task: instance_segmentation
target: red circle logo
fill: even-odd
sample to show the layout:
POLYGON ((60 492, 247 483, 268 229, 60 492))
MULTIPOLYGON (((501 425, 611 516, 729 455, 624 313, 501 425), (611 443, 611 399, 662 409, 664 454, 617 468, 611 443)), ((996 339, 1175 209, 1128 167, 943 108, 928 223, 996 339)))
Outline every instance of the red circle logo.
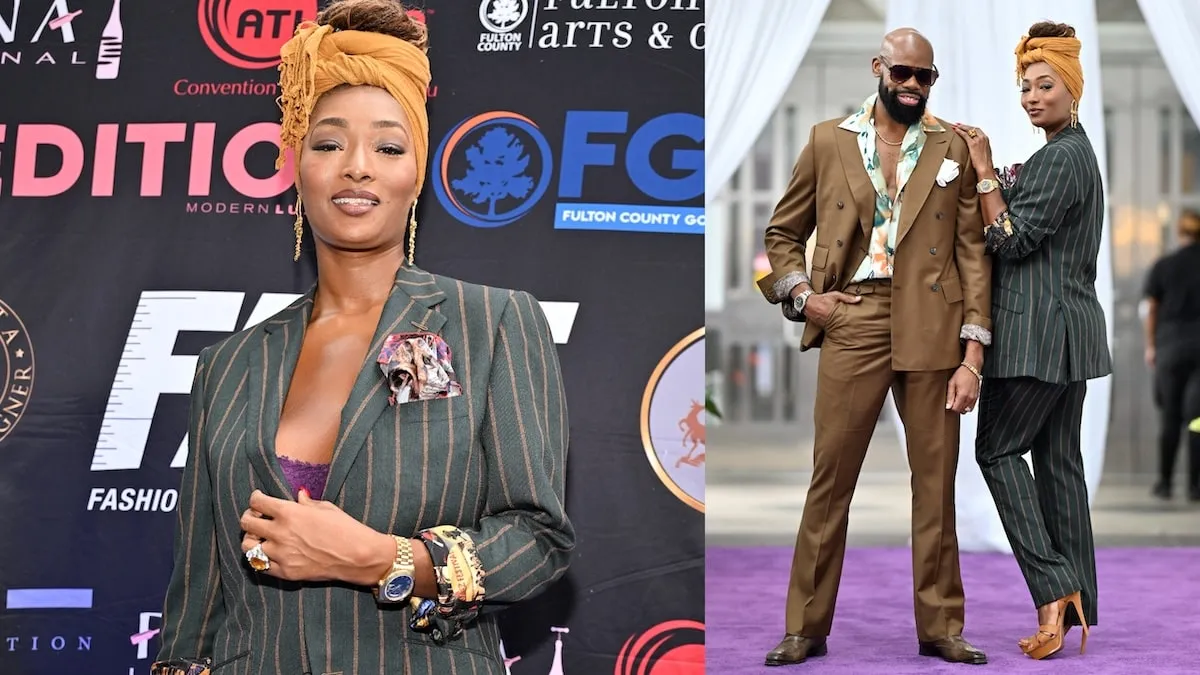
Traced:
POLYGON ((661 623, 641 634, 632 636, 626 642, 618 655, 614 675, 703 675, 705 662, 704 651, 704 624, 690 620, 674 620, 661 623))
POLYGON ((317 0, 198 0, 198 20, 201 34, 210 50, 228 64, 245 69, 264 69, 277 66, 280 62, 280 49, 303 21, 316 19, 317 0))

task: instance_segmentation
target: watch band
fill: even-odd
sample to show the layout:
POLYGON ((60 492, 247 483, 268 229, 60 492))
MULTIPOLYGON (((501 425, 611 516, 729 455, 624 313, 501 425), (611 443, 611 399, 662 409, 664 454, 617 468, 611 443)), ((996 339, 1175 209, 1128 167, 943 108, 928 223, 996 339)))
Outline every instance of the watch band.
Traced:
POLYGON ((978 182, 976 187, 978 194, 987 194, 1001 187, 999 181, 992 179, 983 179, 978 182))
POLYGON ((793 299, 793 306, 799 314, 803 315, 804 308, 808 299, 814 292, 814 291, 810 289, 802 292, 793 299))
POLYGON ((390 569, 379 581, 377 585, 376 597, 381 602, 393 603, 406 601, 411 594, 415 583, 415 559, 411 539, 404 537, 393 535, 397 547, 396 554, 390 569))

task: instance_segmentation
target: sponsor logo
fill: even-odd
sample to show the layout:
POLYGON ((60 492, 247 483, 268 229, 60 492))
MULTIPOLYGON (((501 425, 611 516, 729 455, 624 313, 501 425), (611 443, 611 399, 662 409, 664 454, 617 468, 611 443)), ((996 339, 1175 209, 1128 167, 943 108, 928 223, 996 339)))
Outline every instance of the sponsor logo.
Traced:
POLYGON ((500 52, 517 51, 521 48, 522 33, 516 31, 524 22, 529 13, 530 7, 529 0, 481 0, 478 13, 480 22, 485 31, 480 33, 477 48, 478 52, 500 52))
POLYGON ((316 19, 318 0, 198 0, 198 21, 200 32, 210 51, 224 62, 242 69, 259 70, 276 67, 280 62, 280 49, 303 21, 316 19))
MULTIPOLYGON (((245 293, 228 291, 145 291, 138 302, 109 396, 91 464, 92 472, 141 469, 160 396, 164 394, 189 394, 198 356, 173 354, 178 335, 185 332, 205 332, 228 333, 261 323, 292 303, 300 295, 292 293, 263 293, 242 326, 237 322, 245 300, 245 293)), ((171 512, 178 506, 177 490, 126 486, 95 486, 88 492, 87 507, 88 511, 114 511, 171 512)), ((546 302, 540 304, 557 344, 567 344, 579 307, 579 302, 546 302)), ((187 430, 180 429, 182 439, 170 464, 171 468, 183 468, 187 459, 187 430)))
POLYGON ((482 0, 479 5, 479 19, 482 29, 475 49, 480 52, 516 52, 525 49, 552 50, 581 48, 590 50, 603 48, 628 49, 636 42, 655 50, 669 50, 685 44, 693 50, 704 50, 704 23, 701 0, 482 0))
MULTIPOLYGON (((149 652, 148 647, 151 639, 161 632, 161 628, 151 628, 151 622, 160 623, 162 616, 161 612, 141 612, 139 615, 139 625, 138 632, 130 636, 130 642, 137 647, 137 660, 145 660, 149 658, 149 652)), ((135 669, 131 668, 131 673, 135 669)))
MULTIPOLYGON (((703 117, 688 113, 666 113, 631 129, 629 113, 617 111, 567 111, 559 146, 554 229, 703 234, 705 221, 703 206, 682 206, 700 199, 703 193, 703 117), (654 205, 602 202, 595 197, 583 202, 586 176, 590 193, 609 188, 623 179, 654 205), (600 134, 621 136, 622 141, 592 139, 600 134), (624 155, 623 167, 615 158, 624 155)), ((466 225, 489 228, 510 225, 529 213, 550 189, 555 162, 550 142, 536 122, 520 113, 494 110, 467 118, 451 129, 436 148, 433 159, 435 195, 449 214, 466 225)))
MULTIPOLYGON (((5 609, 9 612, 25 611, 40 612, 47 610, 90 610, 93 605, 93 588, 9 588, 5 594, 5 609)), ((0 635, 0 652, 40 652, 91 651, 92 635, 34 634, 17 635, 0 635)))
POLYGON ((438 177, 433 181, 437 198, 452 216, 469 225, 482 228, 499 227, 513 223, 531 210, 544 194, 550 183, 553 159, 547 140, 533 121, 516 113, 497 111, 477 115, 461 122, 449 133, 436 150, 433 162, 438 177))
MULTIPOLYGON (((100 80, 113 80, 119 75, 124 38, 124 31, 121 19, 121 0, 113 0, 108 15, 87 16, 83 19, 78 18, 85 14, 83 9, 72 10, 66 0, 36 0, 22 4, 21 0, 12 0, 10 13, 6 16, 0 11, 0 66, 18 66, 27 65, 39 67, 65 65, 94 67, 94 78, 100 80), (77 46, 76 28, 82 33, 100 30, 99 38, 94 47, 77 46), (27 28, 36 26, 31 35, 27 28)), ((102 4, 93 1, 93 6, 102 4)))
POLYGON ((0 364, 0 443, 10 434, 22 418, 32 394, 36 372, 33 348, 26 328, 20 318, 10 306, 0 299, 0 354, 4 357, 0 364))
POLYGON ((655 369, 644 392, 641 410, 641 435, 648 460, 661 481, 677 498, 698 511, 705 512, 704 498, 706 442, 704 377, 705 369, 704 329, 700 328, 671 348, 655 369))
MULTIPOLYGON (((555 645, 553 659, 548 671, 548 675, 564 675, 563 654, 563 636, 571 631, 566 627, 550 627, 550 631, 555 635, 555 645)), ((500 641, 500 652, 505 668, 506 675, 532 675, 536 672, 527 664, 514 673, 512 666, 522 660, 522 656, 509 657, 506 652, 504 642, 500 641)))
POLYGON ((691 620, 672 620, 657 625, 639 635, 632 636, 626 641, 618 655, 614 675, 702 675, 705 671, 705 625, 691 620))
MULTIPOLYGON (((272 166, 279 147, 279 124, 266 122, 255 123, 233 131, 219 130, 215 122, 98 124, 93 133, 82 134, 58 124, 15 124, 13 138, 8 138, 8 125, 0 124, 0 153, 8 140, 12 145, 11 178, 0 178, 0 195, 41 199, 63 194, 84 182, 92 197, 112 197, 117 191, 117 163, 131 161, 131 155, 138 155, 137 194, 142 197, 164 197, 165 169, 170 155, 172 163, 184 157, 189 168, 187 180, 171 180, 172 185, 185 184, 187 198, 183 205, 186 213, 253 214, 294 214, 294 206, 276 203, 274 199, 292 187, 294 171, 291 158, 279 171, 272 166), (36 167, 47 164, 43 156, 57 156, 52 173, 39 175, 36 167), (236 199, 207 199, 217 193, 232 191, 241 197, 236 199), (213 173, 218 173, 226 185, 214 187, 213 173), (265 176, 261 176, 263 167, 269 167, 265 176), (251 159, 257 171, 250 171, 251 159)), ((120 185, 123 191, 133 186, 120 185)))

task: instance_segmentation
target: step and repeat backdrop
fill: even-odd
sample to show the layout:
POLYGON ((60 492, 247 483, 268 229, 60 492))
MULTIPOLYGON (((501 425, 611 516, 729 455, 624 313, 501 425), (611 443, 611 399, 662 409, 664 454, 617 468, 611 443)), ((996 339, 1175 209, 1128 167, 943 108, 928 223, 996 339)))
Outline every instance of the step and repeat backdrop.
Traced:
MULTIPOLYGON (((191 380, 199 350, 278 311, 316 280, 310 236, 300 263, 293 263, 291 168, 276 173, 278 48, 320 6, 315 0, 24 0, 0 3, 0 669, 5 675, 146 674, 155 655, 163 593, 169 576, 191 380)), ((410 11, 431 30, 430 177, 419 203, 418 266, 467 281, 527 290, 541 301, 559 347, 570 409, 568 509, 579 534, 570 573, 547 594, 504 614, 503 648, 511 675, 578 674, 653 675, 703 673, 703 535, 705 432, 703 362, 703 6, 701 0, 430 0, 410 11)))

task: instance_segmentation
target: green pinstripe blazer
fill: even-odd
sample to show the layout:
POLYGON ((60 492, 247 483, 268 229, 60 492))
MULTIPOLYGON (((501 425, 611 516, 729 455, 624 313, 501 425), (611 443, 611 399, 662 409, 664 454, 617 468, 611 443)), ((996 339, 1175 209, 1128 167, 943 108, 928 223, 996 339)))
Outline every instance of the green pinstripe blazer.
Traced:
POLYGON ((1105 208, 1100 171, 1091 143, 1081 126, 1064 129, 1030 157, 1020 170, 1015 185, 1004 193, 1012 226, 1011 237, 989 226, 987 237, 988 250, 993 256, 993 343, 985 364, 985 374, 994 377, 1033 377, 1043 381, 1061 383, 1098 378, 1112 373, 1105 318, 1095 287, 1105 208))
POLYGON ((324 497, 376 530, 407 536, 437 524, 454 524, 472 534, 487 574, 488 607, 462 638, 442 647, 408 628, 409 607, 379 607, 369 589, 334 583, 294 583, 254 574, 241 554, 239 518, 255 488, 279 498, 293 498, 273 449, 278 421, 312 307, 313 290, 275 316, 201 351, 193 386, 188 461, 182 477, 173 572, 165 598, 159 658, 211 656, 215 663, 235 659, 222 672, 252 675, 423 673, 503 674, 496 610, 535 596, 565 573, 574 543, 574 530, 563 508, 568 419, 555 343, 538 304, 528 293, 471 285, 404 265, 398 271, 368 355, 345 406, 324 497), (435 331, 449 343, 463 396, 389 406, 387 384, 374 360, 387 334, 415 330, 435 331))

